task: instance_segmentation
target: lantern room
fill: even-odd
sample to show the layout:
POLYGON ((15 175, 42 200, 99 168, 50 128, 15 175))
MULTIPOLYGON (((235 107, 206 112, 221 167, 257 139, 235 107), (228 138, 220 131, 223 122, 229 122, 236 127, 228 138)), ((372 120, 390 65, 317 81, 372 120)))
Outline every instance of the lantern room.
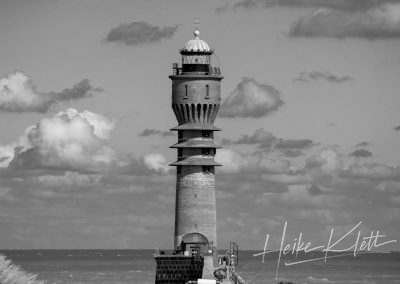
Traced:
POLYGON ((195 30, 194 35, 194 39, 189 40, 185 45, 183 49, 179 50, 182 56, 182 73, 210 73, 210 68, 211 56, 213 52, 205 41, 199 38, 200 34, 199 30, 195 30))

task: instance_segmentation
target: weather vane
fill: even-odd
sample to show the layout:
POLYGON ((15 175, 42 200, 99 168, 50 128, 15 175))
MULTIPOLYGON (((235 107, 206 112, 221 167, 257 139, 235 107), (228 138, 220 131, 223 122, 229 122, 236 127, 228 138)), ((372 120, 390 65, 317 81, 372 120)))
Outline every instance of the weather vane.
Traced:
POLYGON ((195 29, 198 30, 198 27, 200 23, 200 18, 198 17, 196 17, 194 22, 195 26, 195 29))

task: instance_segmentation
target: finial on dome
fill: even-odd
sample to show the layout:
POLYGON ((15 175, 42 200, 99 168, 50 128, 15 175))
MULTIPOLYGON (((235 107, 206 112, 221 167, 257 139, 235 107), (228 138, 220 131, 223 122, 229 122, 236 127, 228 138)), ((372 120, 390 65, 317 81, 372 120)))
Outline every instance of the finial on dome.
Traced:
POLYGON ((194 25, 195 23, 194 38, 194 39, 189 40, 181 51, 186 52, 191 52, 212 53, 212 51, 208 45, 205 41, 199 38, 200 32, 198 28, 198 27, 200 20, 199 18, 195 18, 194 25))
POLYGON ((195 29, 194 34, 195 38, 199 38, 200 33, 198 29, 198 27, 200 23, 200 18, 198 17, 197 18, 196 17, 194 22, 195 26, 195 29))

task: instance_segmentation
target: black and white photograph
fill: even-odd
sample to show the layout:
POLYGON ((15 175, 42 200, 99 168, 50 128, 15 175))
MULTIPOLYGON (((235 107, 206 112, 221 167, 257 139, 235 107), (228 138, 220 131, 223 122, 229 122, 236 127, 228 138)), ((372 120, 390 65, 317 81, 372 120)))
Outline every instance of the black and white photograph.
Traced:
POLYGON ((0 284, 394 284, 400 281, 400 0, 36 0, 0 0, 0 284))

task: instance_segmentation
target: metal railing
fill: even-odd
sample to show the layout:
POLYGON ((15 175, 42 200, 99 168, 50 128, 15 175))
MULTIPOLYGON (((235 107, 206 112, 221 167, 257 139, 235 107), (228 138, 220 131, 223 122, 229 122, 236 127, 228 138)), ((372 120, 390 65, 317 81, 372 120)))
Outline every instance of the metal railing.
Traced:
MULTIPOLYGON (((209 66, 208 71, 209 72, 205 71, 205 74, 214 75, 218 76, 222 74, 221 73, 220 67, 214 67, 210 65, 209 66)), ((173 75, 176 76, 181 75, 182 73, 182 67, 180 67, 178 63, 173 63, 172 65, 173 75)))
POLYGON ((227 253, 229 258, 229 263, 228 270, 229 270, 228 274, 231 281, 235 284, 245 284, 245 282, 243 278, 237 273, 236 268, 236 267, 239 263, 239 253, 238 244, 235 242, 231 242, 230 245, 230 249, 227 253))

